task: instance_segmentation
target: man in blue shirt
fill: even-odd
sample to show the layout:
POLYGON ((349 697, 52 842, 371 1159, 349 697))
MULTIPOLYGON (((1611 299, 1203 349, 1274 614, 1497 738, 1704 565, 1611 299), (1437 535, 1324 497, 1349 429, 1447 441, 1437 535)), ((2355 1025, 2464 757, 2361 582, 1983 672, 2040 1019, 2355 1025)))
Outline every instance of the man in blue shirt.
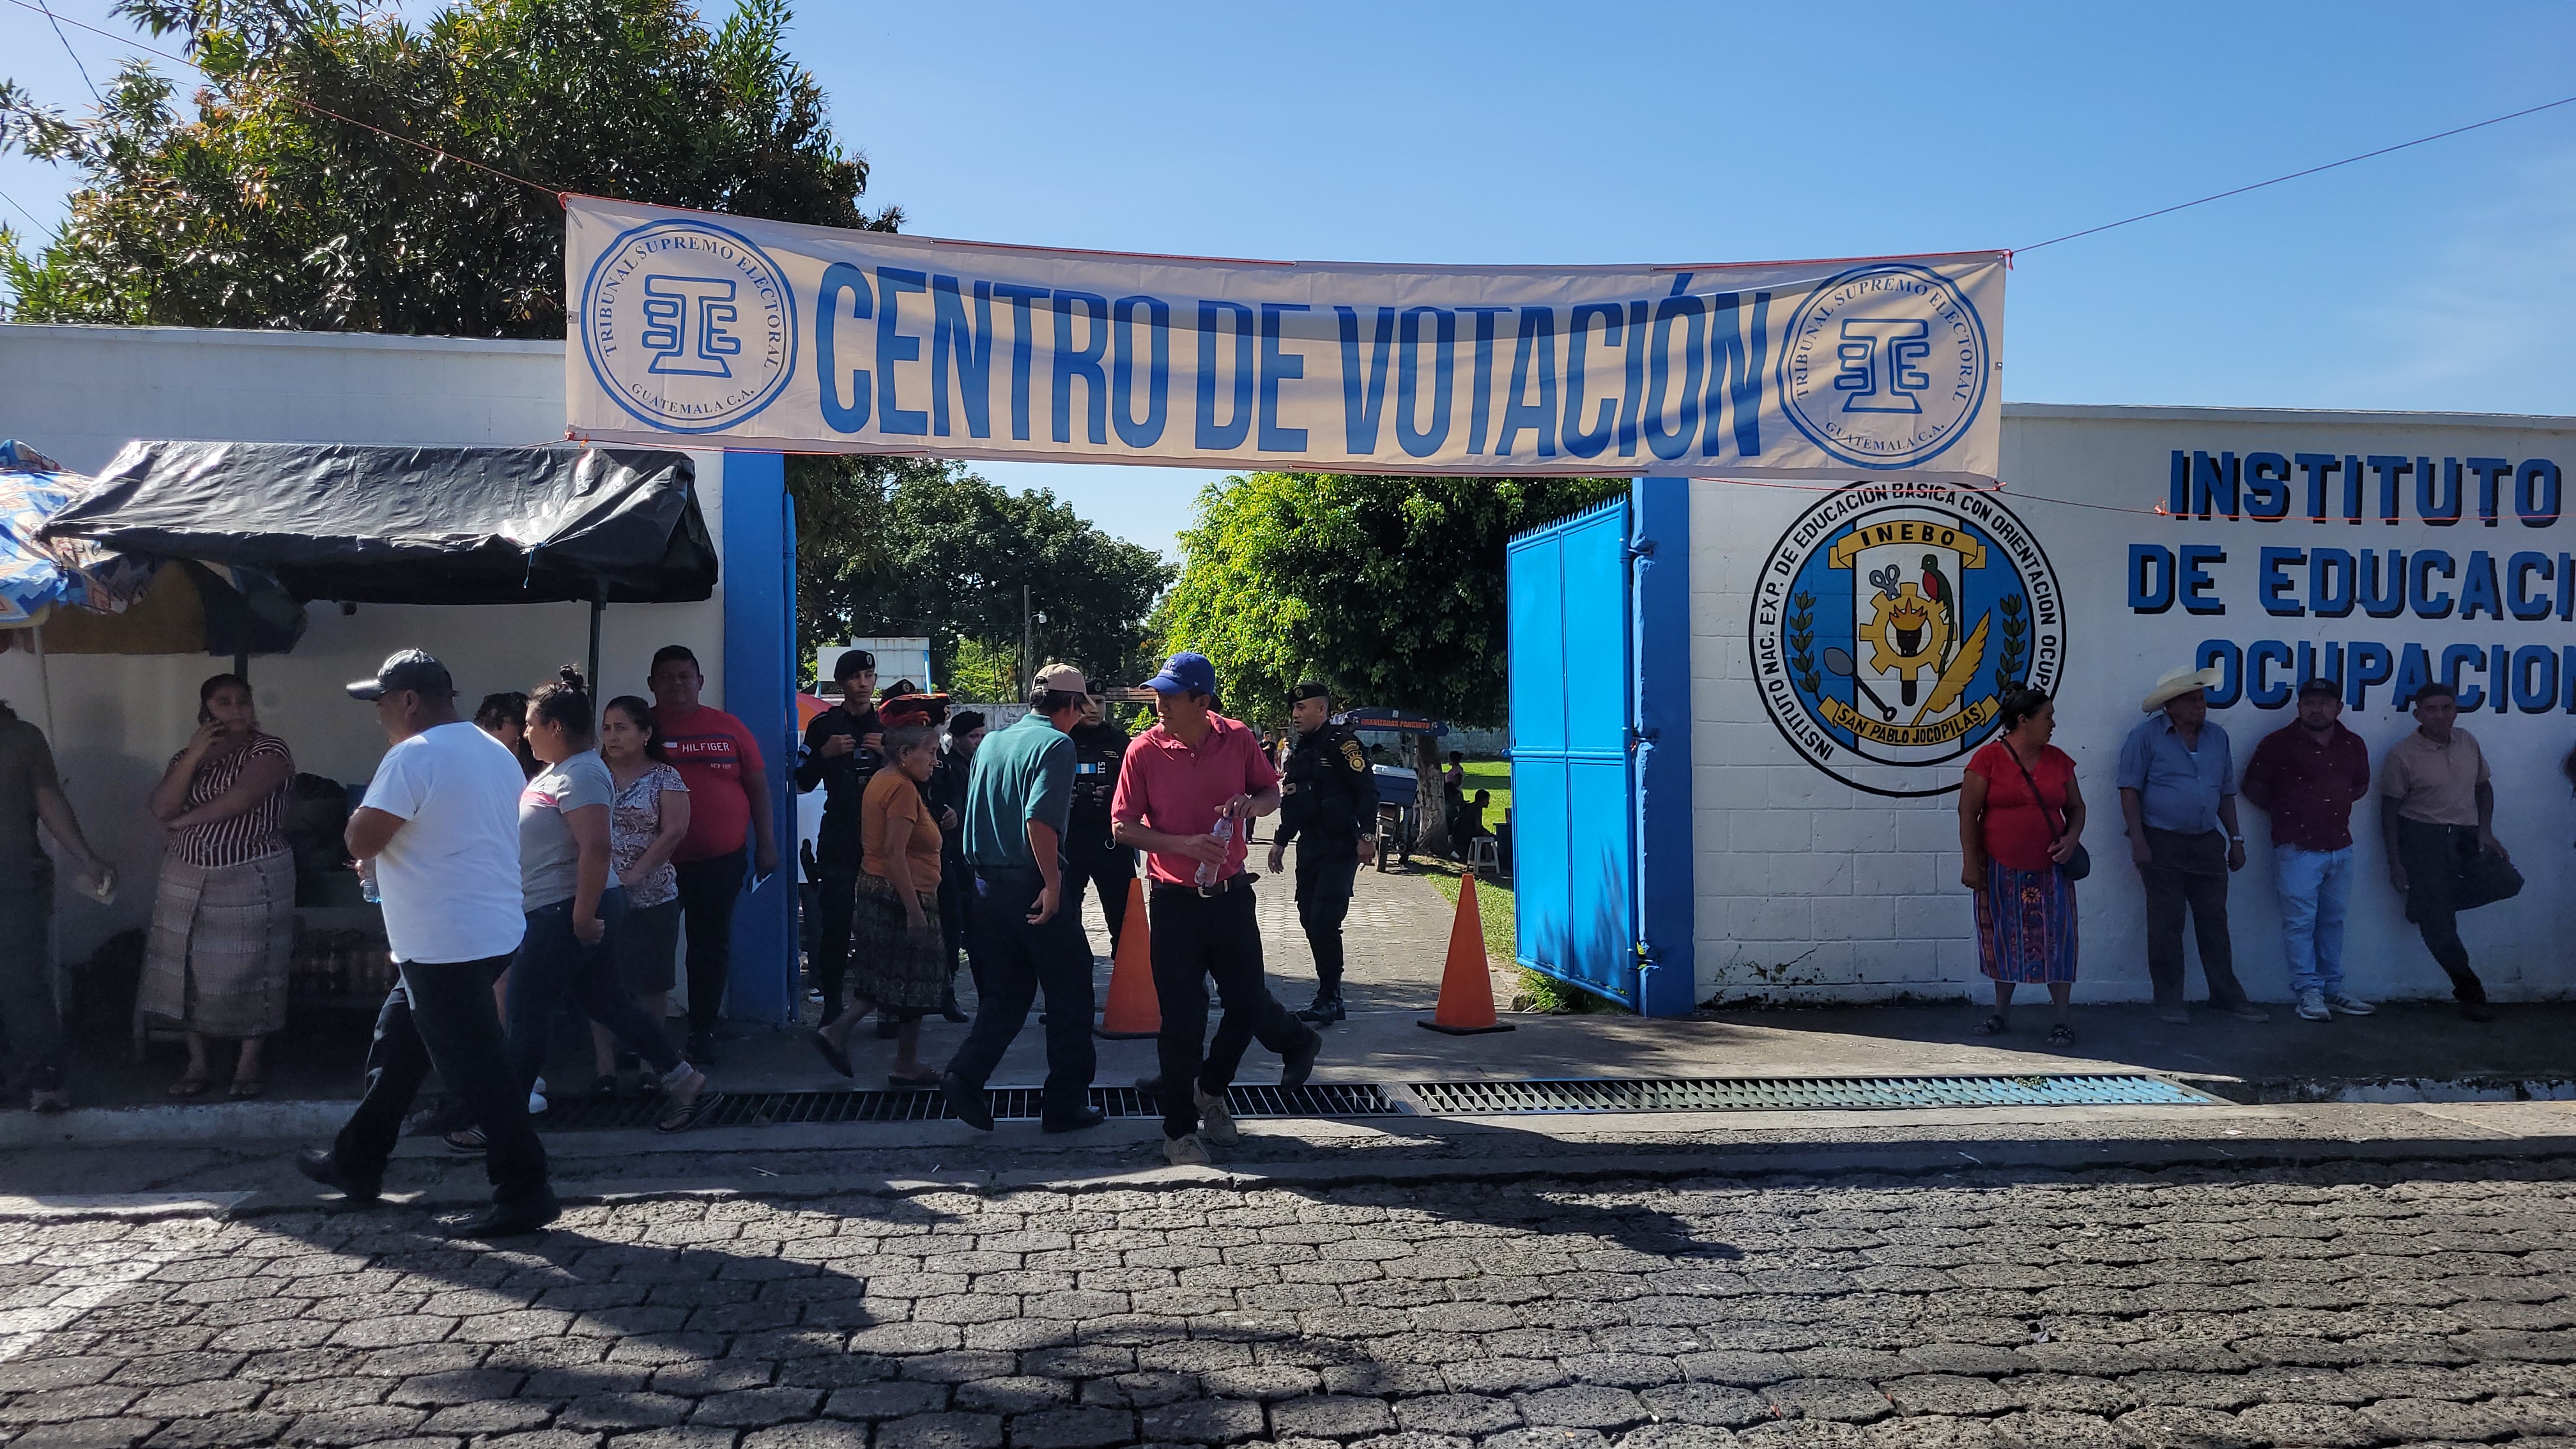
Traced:
POLYGON ((2267 1021, 2269 1013, 2251 1003, 2234 975, 2226 906, 2229 873, 2244 867, 2247 853, 2238 823, 2231 745, 2223 728, 2207 720, 2206 689, 2219 681, 2219 669, 2178 669, 2163 676, 2142 702, 2148 717, 2126 738, 2119 757, 2117 780, 2132 856, 2146 886, 2148 964, 2158 1019, 2187 1024, 2182 933, 2186 908, 2191 915, 2212 1008, 2246 1021, 2267 1021))

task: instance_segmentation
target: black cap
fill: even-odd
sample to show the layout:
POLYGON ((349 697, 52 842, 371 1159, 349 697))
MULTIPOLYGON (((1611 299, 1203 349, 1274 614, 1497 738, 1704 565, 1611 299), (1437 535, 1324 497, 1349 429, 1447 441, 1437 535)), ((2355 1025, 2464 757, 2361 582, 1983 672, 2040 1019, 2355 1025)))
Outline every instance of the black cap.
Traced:
POLYGON ((835 661, 833 676, 835 682, 849 679, 863 672, 874 672, 876 665, 872 652, 861 649, 851 649, 843 652, 835 661))
POLYGON ((346 686, 347 693, 354 699, 373 701, 389 693, 408 690, 435 698, 452 698, 456 693, 450 673, 438 659, 424 651, 411 648, 386 657, 373 679, 353 682, 346 686))
POLYGON ((1308 679, 1298 684, 1291 692, 1291 703, 1317 698, 1331 699, 1331 689, 1326 683, 1308 679))
POLYGON ((2303 698, 2311 694, 2322 693, 2340 696, 2342 692, 2341 685, 2335 680, 2321 676, 2311 676, 2300 684, 2298 691, 2299 697, 2303 698))

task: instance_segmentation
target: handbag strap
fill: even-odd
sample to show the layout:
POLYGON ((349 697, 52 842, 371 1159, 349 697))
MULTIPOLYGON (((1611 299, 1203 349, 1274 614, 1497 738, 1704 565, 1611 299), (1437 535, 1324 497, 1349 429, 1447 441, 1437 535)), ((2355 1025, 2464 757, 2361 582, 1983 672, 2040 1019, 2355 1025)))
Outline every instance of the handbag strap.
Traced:
MULTIPOLYGON (((2049 809, 2037 786, 2032 772, 2007 741, 1998 740, 1997 744, 2004 749, 2020 771, 2033 797, 2034 804, 2041 809, 2045 818, 2049 809)), ((2064 816, 2062 810, 2058 816, 2058 823, 2052 825, 2052 845, 2064 836, 2064 816)))

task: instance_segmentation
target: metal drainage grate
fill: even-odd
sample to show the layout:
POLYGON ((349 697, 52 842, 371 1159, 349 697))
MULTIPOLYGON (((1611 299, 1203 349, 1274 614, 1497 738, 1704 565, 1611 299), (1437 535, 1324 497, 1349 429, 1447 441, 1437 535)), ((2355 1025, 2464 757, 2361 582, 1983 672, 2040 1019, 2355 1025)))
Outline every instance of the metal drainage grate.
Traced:
MULTIPOLYGON (((952 1120, 953 1115, 942 1092, 929 1089, 869 1089, 863 1090, 717 1094, 698 1122, 701 1127, 761 1125, 924 1122, 952 1120)), ((1311 1084, 1301 1088, 1236 1085, 1228 1091, 1232 1112, 1239 1118, 1305 1118, 1398 1115, 1401 1111, 1381 1084, 1311 1084)), ((548 1131, 601 1131, 650 1127, 662 1109, 657 1098, 593 1098, 559 1103, 536 1120, 548 1131)), ((1112 1118, 1159 1118, 1162 1111, 1154 1095, 1128 1087, 1094 1087, 1089 1100, 1112 1118)), ((997 1121, 1037 1121, 1041 1118, 1040 1090, 1032 1087, 988 1088, 988 1102, 997 1121)))
POLYGON ((2196 1105, 2209 1100, 2163 1079, 2144 1075, 1981 1076, 1685 1079, 1606 1079, 1417 1083, 1408 1088, 1427 1113, 1442 1115, 1888 1108, 1971 1106, 2196 1105))

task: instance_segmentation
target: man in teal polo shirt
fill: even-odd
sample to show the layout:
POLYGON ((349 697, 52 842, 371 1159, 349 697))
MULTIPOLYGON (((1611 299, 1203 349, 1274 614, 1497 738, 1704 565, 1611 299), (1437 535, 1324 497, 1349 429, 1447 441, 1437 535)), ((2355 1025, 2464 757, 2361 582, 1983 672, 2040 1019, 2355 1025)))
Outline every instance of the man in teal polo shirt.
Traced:
POLYGON ((1041 1125, 1047 1132, 1069 1131, 1099 1125, 1105 1115, 1087 1100, 1097 1057, 1090 1034, 1094 1000, 1090 945, 1075 911, 1062 908, 1062 847, 1075 777, 1076 749, 1068 733, 1087 703, 1087 680, 1071 666, 1052 665, 1039 672, 1030 715, 984 739, 974 755, 963 827, 975 925, 968 938, 979 984, 978 1013, 941 1083, 956 1116, 980 1131, 994 1127, 984 1087, 1042 988, 1046 997, 1045 1039, 1049 1068, 1042 1095, 1041 1125))

